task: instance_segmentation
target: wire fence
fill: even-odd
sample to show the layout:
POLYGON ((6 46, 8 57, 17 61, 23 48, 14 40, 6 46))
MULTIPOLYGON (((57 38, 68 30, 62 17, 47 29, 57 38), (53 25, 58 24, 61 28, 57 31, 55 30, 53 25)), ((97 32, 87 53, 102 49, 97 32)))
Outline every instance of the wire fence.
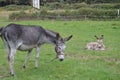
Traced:
POLYGON ((76 14, 71 15, 57 14, 51 14, 43 13, 45 14, 37 13, 32 13, 20 12, 18 13, 14 13, 10 15, 9 14, 9 19, 12 20, 120 20, 120 16, 119 15, 111 16, 103 15, 105 16, 91 15, 77 15, 79 14, 75 15, 76 14))
POLYGON ((100 16, 86 15, 72 16, 58 16, 60 15, 56 16, 45 15, 43 16, 39 16, 38 19, 45 20, 47 19, 52 20, 120 20, 120 16, 100 16))

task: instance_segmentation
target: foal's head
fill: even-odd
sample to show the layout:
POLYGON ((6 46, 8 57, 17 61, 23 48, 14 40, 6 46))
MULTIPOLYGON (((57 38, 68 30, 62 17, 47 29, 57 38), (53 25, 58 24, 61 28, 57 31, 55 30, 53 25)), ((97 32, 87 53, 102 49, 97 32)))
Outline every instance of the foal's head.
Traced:
POLYGON ((98 43, 98 47, 100 47, 100 49, 103 45, 103 35, 100 36, 102 37, 98 37, 95 35, 96 38, 98 43))
POLYGON ((57 39, 55 47, 55 50, 57 54, 57 58, 61 61, 65 60, 64 59, 64 53, 66 46, 65 47, 65 42, 70 40, 72 37, 72 35, 68 37, 63 39, 59 34, 59 32, 56 36, 57 39))

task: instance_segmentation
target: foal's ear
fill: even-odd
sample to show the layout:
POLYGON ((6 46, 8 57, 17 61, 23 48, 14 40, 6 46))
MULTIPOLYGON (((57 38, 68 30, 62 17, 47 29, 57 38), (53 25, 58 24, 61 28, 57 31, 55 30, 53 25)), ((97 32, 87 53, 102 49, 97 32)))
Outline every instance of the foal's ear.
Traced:
POLYGON ((94 37, 97 39, 100 39, 95 35, 94 37))
POLYGON ((105 35, 101 35, 102 40, 104 36, 105 35))
POLYGON ((104 37, 104 35, 101 35, 101 37, 104 37))
POLYGON ((72 34, 71 36, 64 38, 64 41, 69 41, 73 36, 72 34))

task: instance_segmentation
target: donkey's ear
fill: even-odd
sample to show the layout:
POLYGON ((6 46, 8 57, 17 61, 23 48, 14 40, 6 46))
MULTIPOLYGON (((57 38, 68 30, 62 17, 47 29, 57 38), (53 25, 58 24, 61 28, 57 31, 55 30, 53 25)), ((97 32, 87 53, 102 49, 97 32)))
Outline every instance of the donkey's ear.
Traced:
POLYGON ((64 38, 64 41, 69 41, 73 36, 72 34, 71 36, 64 38))
POLYGON ((0 27, 0 37, 2 35, 3 27, 0 27))
POLYGON ((97 39, 99 38, 95 35, 94 37, 97 39))
POLYGON ((0 28, 0 32, 1 32, 3 28, 1 26, 0 28))
POLYGON ((56 35, 57 40, 61 39, 60 38, 60 34, 58 32, 56 35))

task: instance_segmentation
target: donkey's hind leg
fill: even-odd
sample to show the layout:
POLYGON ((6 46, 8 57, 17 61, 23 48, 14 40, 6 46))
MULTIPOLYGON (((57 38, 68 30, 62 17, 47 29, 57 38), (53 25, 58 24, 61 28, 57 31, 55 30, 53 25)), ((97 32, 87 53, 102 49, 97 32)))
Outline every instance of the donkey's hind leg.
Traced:
POLYGON ((23 65, 23 68, 26 68, 26 65, 29 60, 32 49, 30 50, 29 50, 25 59, 25 61, 23 65))
POLYGON ((10 53, 8 55, 8 61, 10 68, 10 73, 13 77, 14 75, 14 57, 16 53, 16 49, 11 48, 10 51, 10 53))
POLYGON ((10 48, 12 47, 9 43, 6 37, 3 37, 3 40, 5 44, 7 53, 8 53, 8 61, 10 69, 10 73, 13 77, 14 75, 14 68, 13 70, 14 62, 14 57, 16 53, 16 50, 14 46, 14 48, 10 48))

